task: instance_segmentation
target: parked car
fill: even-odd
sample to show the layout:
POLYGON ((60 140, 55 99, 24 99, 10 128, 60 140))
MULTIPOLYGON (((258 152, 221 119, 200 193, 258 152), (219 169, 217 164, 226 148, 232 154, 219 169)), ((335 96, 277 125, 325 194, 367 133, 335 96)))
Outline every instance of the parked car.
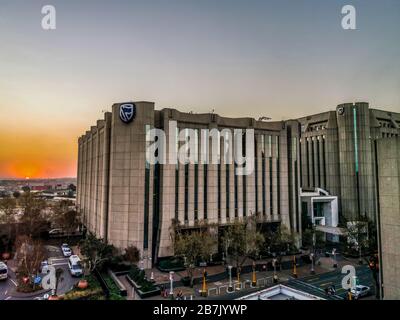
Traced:
POLYGON ((83 235, 83 232, 78 229, 77 229, 73 231, 64 231, 64 230, 60 228, 56 228, 51 230, 48 232, 49 237, 52 238, 70 237, 81 236, 83 235))
POLYGON ((371 291, 370 287, 362 285, 356 285, 356 287, 352 289, 351 288, 351 292, 353 296, 355 299, 359 299, 359 298, 367 296, 370 292, 371 291))
POLYGON ((64 257, 70 257, 72 254, 72 250, 69 248, 68 244, 64 243, 63 245, 62 243, 61 249, 64 257))
POLYGON ((64 232, 63 233, 62 229, 53 229, 49 231, 49 236, 52 237, 59 237, 63 236, 64 232))
POLYGON ((46 260, 44 261, 42 261, 41 264, 41 269, 40 269, 42 274, 47 274, 49 272, 49 268, 48 261, 46 260))
POLYGON ((8 277, 8 268, 6 264, 2 262, 0 262, 0 280, 6 280, 8 277))
POLYGON ((78 277, 82 275, 83 273, 83 271, 80 258, 76 255, 72 255, 68 260, 68 265, 70 272, 72 276, 76 276, 78 277))

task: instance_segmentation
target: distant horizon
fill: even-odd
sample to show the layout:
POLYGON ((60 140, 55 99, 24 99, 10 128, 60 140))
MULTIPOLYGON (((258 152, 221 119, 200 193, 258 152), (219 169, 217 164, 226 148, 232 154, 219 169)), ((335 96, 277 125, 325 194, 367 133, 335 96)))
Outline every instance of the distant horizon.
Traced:
POLYGON ((44 180, 55 180, 72 179, 77 179, 77 177, 63 177, 45 178, 28 178, 30 179, 22 178, 14 178, 12 177, 8 178, 4 178, 0 177, 0 180, 10 180, 27 181, 44 180))

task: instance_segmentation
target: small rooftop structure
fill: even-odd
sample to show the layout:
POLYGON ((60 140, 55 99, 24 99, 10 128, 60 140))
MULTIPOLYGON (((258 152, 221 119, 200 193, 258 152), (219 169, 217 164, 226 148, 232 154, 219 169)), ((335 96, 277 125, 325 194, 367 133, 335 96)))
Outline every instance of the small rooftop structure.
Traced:
POLYGON ((235 300, 325 300, 325 299, 290 287, 281 284, 244 296, 235 300))

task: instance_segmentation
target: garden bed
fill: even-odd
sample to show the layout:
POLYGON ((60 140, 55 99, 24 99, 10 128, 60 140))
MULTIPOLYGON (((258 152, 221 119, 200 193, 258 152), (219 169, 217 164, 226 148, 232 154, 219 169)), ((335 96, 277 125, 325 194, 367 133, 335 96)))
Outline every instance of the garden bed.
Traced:
POLYGON ((119 281, 114 274, 114 278, 113 276, 111 270, 110 272, 110 269, 108 273, 102 273, 101 275, 109 291, 109 299, 112 300, 123 300, 127 299, 125 298, 127 294, 126 288, 121 284, 119 284, 119 281))
POLYGON ((103 290, 100 285, 100 284, 93 274, 88 276, 85 276, 83 279, 88 281, 88 287, 85 289, 79 289, 78 287, 74 287, 71 291, 67 292, 63 297, 63 300, 105 300, 105 296, 103 290))
POLYGON ((160 295, 161 291, 159 287, 154 285, 153 283, 145 278, 144 271, 140 270, 136 267, 132 267, 130 271, 126 276, 127 281, 131 284, 134 289, 138 294, 141 298, 146 298, 158 295, 160 295))

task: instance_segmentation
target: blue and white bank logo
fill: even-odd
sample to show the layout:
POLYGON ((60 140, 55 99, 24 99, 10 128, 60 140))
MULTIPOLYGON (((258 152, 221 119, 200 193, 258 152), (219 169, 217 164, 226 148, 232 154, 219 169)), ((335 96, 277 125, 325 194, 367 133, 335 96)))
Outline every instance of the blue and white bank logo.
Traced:
POLYGON ((135 118, 136 114, 136 108, 135 104, 131 103, 127 104, 124 104, 120 105, 120 109, 119 114, 121 120, 125 123, 129 123, 135 118))

